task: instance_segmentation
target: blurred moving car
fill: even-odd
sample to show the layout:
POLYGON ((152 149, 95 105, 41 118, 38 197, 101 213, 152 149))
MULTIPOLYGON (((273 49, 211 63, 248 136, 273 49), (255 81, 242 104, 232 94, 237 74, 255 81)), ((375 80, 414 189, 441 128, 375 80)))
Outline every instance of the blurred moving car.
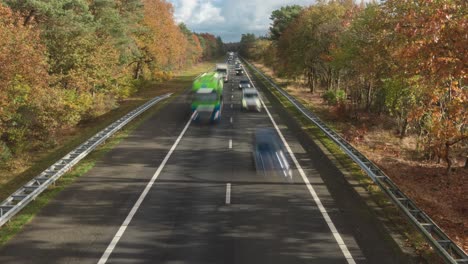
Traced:
POLYGON ((256 130, 253 137, 253 155, 257 174, 268 176, 279 176, 284 177, 288 180, 292 179, 292 172, 286 149, 285 148, 276 131, 272 128, 262 128, 256 130))
POLYGON ((239 89, 247 88, 251 88, 252 87, 250 81, 246 79, 242 80, 240 80, 239 83, 239 89))
POLYGON ((217 64, 216 65, 216 72, 223 75, 223 78, 224 82, 228 82, 229 80, 229 68, 227 64, 225 63, 219 63, 217 64))
POLYGON ((261 110, 261 103, 260 96, 258 92, 255 88, 244 88, 242 94, 242 110, 254 110, 258 112, 262 111, 261 110))

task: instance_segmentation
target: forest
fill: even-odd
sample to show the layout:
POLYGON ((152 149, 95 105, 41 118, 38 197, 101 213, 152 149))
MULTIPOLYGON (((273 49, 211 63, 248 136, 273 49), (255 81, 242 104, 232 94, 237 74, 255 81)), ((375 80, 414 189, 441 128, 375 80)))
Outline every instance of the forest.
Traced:
POLYGON ((172 77, 175 72, 199 62, 217 57, 223 52, 223 44, 221 38, 207 33, 194 33, 183 24, 176 24, 173 14, 173 6, 165 0, 5 0, 0 3, 0 165, 5 165, 11 158, 26 152, 43 148, 53 143, 57 135, 64 131, 103 114, 117 107, 119 101, 135 93, 143 82, 150 80, 164 80, 172 77))
POLYGON ((394 130, 399 138, 405 138, 410 134, 417 138, 417 151, 428 160, 437 160, 446 164, 448 175, 452 171, 454 152, 465 157, 465 168, 468 168, 468 101, 467 70, 468 25, 467 2, 462 0, 428 1, 424 0, 410 1, 392 0, 358 4, 349 0, 336 1, 320 1, 308 7, 295 5, 282 7, 272 13, 270 31, 267 36, 256 36, 252 34, 243 34, 239 49, 244 57, 261 63, 272 69, 277 76, 300 83, 309 93, 318 94, 343 118, 358 119, 366 114, 386 116, 394 120, 394 130))

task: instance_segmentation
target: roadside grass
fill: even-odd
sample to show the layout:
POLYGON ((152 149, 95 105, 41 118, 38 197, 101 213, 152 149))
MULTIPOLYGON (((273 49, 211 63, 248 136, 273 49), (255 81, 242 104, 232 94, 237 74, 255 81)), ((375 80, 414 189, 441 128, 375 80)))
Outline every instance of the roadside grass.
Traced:
POLYGON ((110 124, 153 97, 170 92, 174 93, 171 97, 160 102, 136 118, 86 157, 76 165, 39 196, 6 224, 0 228, 0 246, 2 246, 23 228, 25 224, 31 221, 38 212, 43 208, 64 189, 95 166, 96 162, 100 159, 146 120, 179 95, 188 87, 190 86, 193 79, 200 73, 207 70, 212 66, 213 62, 205 62, 194 67, 189 70, 183 71, 176 77, 171 80, 164 82, 151 82, 145 83, 137 93, 120 104, 120 107, 78 128, 75 134, 61 140, 61 146, 50 150, 32 160, 33 165, 27 170, 13 178, 6 184, 0 187, 0 198, 2 201, 21 186, 44 170, 86 140, 110 124))
MULTIPOLYGON (((362 186, 366 190, 366 195, 360 195, 369 207, 379 207, 368 211, 379 218, 379 220, 384 222, 386 228, 390 231, 403 237, 404 246, 412 248, 416 254, 422 258, 428 263, 442 263, 440 259, 434 251, 427 243, 425 239, 390 200, 387 196, 357 164, 333 141, 318 127, 310 121, 290 102, 275 89, 271 84, 267 82, 249 66, 251 72, 276 98, 281 104, 294 118, 311 139, 318 145, 345 176, 348 181, 356 181, 358 186, 362 186)), ((306 106, 313 111, 308 104, 303 104, 306 106)), ((331 124, 330 128, 335 129, 331 124)), ((296 98, 302 102, 301 98, 296 98)))

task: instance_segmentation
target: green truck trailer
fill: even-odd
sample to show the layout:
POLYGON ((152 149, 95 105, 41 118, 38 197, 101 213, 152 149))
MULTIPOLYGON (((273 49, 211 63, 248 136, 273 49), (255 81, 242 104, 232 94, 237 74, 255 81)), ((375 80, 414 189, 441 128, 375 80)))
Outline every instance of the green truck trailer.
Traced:
POLYGON ((192 91, 193 98, 191 107, 193 113, 193 120, 199 122, 210 122, 212 123, 221 121, 221 115, 223 103, 223 86, 224 84, 223 77, 221 74, 214 72, 209 73, 205 73, 200 76, 193 82, 192 91))

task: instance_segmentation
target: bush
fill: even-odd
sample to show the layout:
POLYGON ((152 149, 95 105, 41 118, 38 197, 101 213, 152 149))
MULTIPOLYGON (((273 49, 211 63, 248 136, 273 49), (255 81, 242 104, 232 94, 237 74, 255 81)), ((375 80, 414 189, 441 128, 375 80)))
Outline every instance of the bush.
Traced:
POLYGON ((342 90, 333 91, 329 90, 331 91, 327 91, 322 95, 322 99, 329 105, 336 105, 341 102, 344 102, 346 99, 346 93, 342 90))
POLYGON ((337 90, 335 94, 337 101, 337 102, 341 102, 340 103, 345 101, 347 96, 346 95, 345 91, 343 90, 337 90))
POLYGON ((0 140, 0 165, 2 165, 9 160, 12 156, 11 150, 9 148, 4 142, 0 140))
POLYGON ((10 150, 15 154, 21 153, 22 152, 26 150, 29 144, 28 136, 28 132, 29 132, 27 128, 18 126, 12 126, 7 130, 5 134, 6 140, 11 147, 10 150))

